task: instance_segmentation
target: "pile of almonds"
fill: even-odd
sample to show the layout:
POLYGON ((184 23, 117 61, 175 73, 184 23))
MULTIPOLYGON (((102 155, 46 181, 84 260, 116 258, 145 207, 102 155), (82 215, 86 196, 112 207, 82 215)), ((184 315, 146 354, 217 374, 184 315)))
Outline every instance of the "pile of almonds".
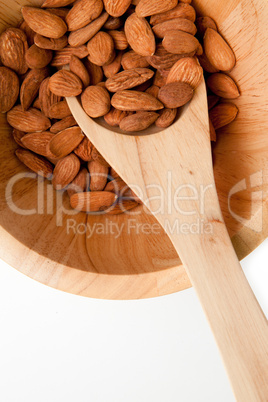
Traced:
POLYGON ((216 142, 216 130, 233 121, 238 113, 237 107, 228 100, 237 98, 240 94, 236 84, 229 74, 237 62, 232 49, 218 32, 216 24, 210 17, 197 17, 190 0, 75 0, 45 0, 41 8, 26 6, 22 8, 23 21, 18 28, 9 28, 0 35, 0 54, 2 65, 0 69, 0 111, 7 114, 8 123, 13 127, 13 137, 20 147, 16 152, 17 158, 31 170, 51 180, 55 189, 68 191, 71 206, 78 210, 89 212, 105 211, 110 214, 118 214, 136 207, 140 201, 104 159, 79 128, 64 97, 81 96, 81 103, 86 113, 93 118, 103 117, 109 126, 121 128, 124 132, 133 133, 146 129, 153 124, 160 128, 166 128, 174 122, 178 109, 190 101, 195 90, 202 80, 204 69, 208 92, 211 139, 216 142))

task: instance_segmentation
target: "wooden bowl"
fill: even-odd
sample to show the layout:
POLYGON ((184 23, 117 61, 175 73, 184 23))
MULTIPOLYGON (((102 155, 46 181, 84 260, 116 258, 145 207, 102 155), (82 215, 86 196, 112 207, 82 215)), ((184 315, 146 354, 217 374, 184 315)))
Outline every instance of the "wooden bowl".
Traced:
MULTIPOLYGON (((37 182, 30 177, 18 180, 18 174, 26 171, 14 156, 15 143, 11 140, 9 127, 6 122, 5 115, 1 115, 1 149, 0 154, 1 178, 0 257, 16 269, 32 278, 52 287, 72 293, 95 298, 124 299, 133 299, 160 296, 189 288, 191 284, 167 236, 162 232, 157 235, 135 234, 129 235, 126 228, 131 216, 123 215, 115 217, 76 215, 72 217, 60 212, 60 197, 57 201, 49 183, 39 182, 39 192, 37 192, 37 182), (124 229, 122 234, 117 240, 115 235, 96 233, 89 239, 83 232, 85 222, 96 229, 99 224, 106 225, 116 223, 124 229), (74 234, 69 223, 69 235, 67 231, 67 219, 73 219, 80 233, 74 234), (27 215, 21 215, 16 208, 28 209, 27 215), (37 193, 39 200, 38 209, 32 212, 37 207, 37 193)), ((268 33, 266 27, 268 16, 268 6, 265 0, 226 0, 223 5, 220 0, 194 0, 193 4, 201 15, 209 15, 216 20, 220 31, 231 45, 237 57, 237 65, 231 74, 239 85, 242 95, 236 102, 240 110, 239 116, 235 122, 219 132, 218 141, 214 149, 215 175, 218 192, 225 220, 236 251, 240 259, 244 257, 258 246, 268 236, 268 160, 267 156, 268 146, 267 84, 268 80, 267 63, 268 33)), ((8 26, 17 24, 21 20, 20 7, 30 2, 22 0, 0 0, 1 12, 0 31, 8 26)), ((150 214, 136 217, 136 224, 147 224, 152 227, 156 221, 150 214)), ((34 0, 30 4, 39 5, 42 1, 34 0)))

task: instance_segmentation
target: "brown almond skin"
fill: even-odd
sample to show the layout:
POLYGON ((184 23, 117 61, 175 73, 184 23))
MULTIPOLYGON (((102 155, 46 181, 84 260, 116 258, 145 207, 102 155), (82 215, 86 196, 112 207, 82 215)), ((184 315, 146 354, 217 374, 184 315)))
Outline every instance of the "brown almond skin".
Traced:
POLYGON ((103 116, 109 112, 110 108, 110 97, 108 92, 106 89, 99 86, 88 86, 84 91, 81 96, 81 100, 83 108, 87 114, 91 117, 95 118, 103 116))
MULTIPOLYGON (((173 54, 171 53, 166 50, 162 44, 158 44, 156 48, 156 51, 154 55, 146 58, 146 59, 151 66, 157 69, 164 70, 169 69, 180 59, 185 55, 173 54)), ((194 51, 191 55, 189 56, 194 55, 194 51)))
POLYGON ((52 60, 53 54, 51 50, 43 49, 39 48, 37 45, 33 44, 26 52, 25 56, 26 62, 29 68, 34 69, 38 69, 46 67, 50 62, 52 60))
POLYGON ((174 121, 176 117, 177 113, 177 109, 176 108, 170 109, 166 108, 161 111, 160 110, 160 115, 158 119, 156 120, 155 125, 159 128, 166 128, 170 126, 174 121))
POLYGON ((88 190, 89 182, 89 173, 86 168, 84 168, 80 170, 80 171, 74 179, 68 186, 67 191, 70 198, 73 194, 74 194, 86 191, 88 190))
POLYGON ((215 69, 222 71, 231 71, 234 67, 236 63, 236 59, 233 51, 221 35, 213 29, 209 28, 205 31, 204 40, 204 51, 206 56, 208 60, 215 69))
POLYGON ((72 153, 72 154, 69 155, 59 160, 54 168, 52 181, 53 187, 57 190, 61 190, 68 186, 74 179, 77 175, 80 169, 80 162, 77 156, 72 153))
POLYGON ((93 146, 89 139, 86 137, 84 137, 84 138, 82 141, 74 151, 75 154, 81 159, 86 162, 87 162, 91 161, 92 157, 92 150, 93 146))
POLYGON ((154 85, 158 86, 160 88, 166 84, 167 78, 170 70, 157 70, 154 77, 153 84, 154 85))
POLYGON ((150 23, 151 25, 155 25, 161 23, 165 21, 171 20, 175 18, 183 18, 188 19, 194 22, 196 18, 196 14, 195 10, 192 6, 188 4, 184 4, 180 2, 177 6, 173 8, 173 9, 163 13, 157 14, 151 17, 150 19, 150 23))
POLYGON ((125 32, 127 40, 132 49, 137 53, 142 56, 152 56, 155 52, 156 45, 155 38, 150 25, 145 18, 140 18, 134 13, 128 17, 125 23, 125 32))
POLYGON ((0 67, 0 113, 5 113, 9 111, 13 107, 17 100, 19 93, 19 79, 15 72, 8 68, 4 66, 0 67))
POLYGON ((108 15, 105 11, 99 17, 82 28, 81 28, 70 33, 68 39, 70 46, 76 47, 84 44, 90 40, 95 35, 96 35, 108 19, 108 15))
POLYGON ((110 35, 105 32, 100 31, 87 43, 87 49, 89 54, 88 58, 90 61, 98 66, 103 66, 109 64, 113 61, 115 57, 114 44, 113 40, 110 35))
POLYGON ((217 130, 231 123, 236 117, 238 113, 238 109, 236 105, 232 103, 228 102, 223 102, 217 105, 209 111, 209 115, 213 126, 215 130, 217 130))
POLYGON ((129 90, 125 90, 123 91, 119 91, 112 96, 111 102, 112 106, 117 109, 125 111, 153 111, 163 109, 163 104, 158 100, 150 94, 137 91, 129 90))
POLYGON ((57 158, 61 158, 66 156, 69 154, 80 144, 84 137, 82 130, 78 126, 74 126, 66 129, 54 135, 49 144, 49 148, 52 154, 57 158))
POLYGON ((29 46, 32 46, 30 45, 34 44, 34 37, 36 34, 28 25, 26 22, 26 21, 23 20, 19 27, 25 33, 27 37, 27 41, 29 46))
POLYGON ((90 191, 102 191, 105 187, 107 182, 107 178, 109 170, 109 168, 103 165, 97 161, 90 161, 88 164, 88 168, 90 175, 90 191))
POLYGON ((0 58, 4 66, 9 68, 15 71, 19 75, 27 73, 28 67, 25 61, 25 54, 28 48, 27 38, 25 33, 21 29, 15 28, 7 28, 0 36, 0 58))
POLYGON ((174 30, 172 31, 168 31, 165 36, 162 43, 164 47, 168 52, 181 55, 195 53, 199 47, 199 43, 197 39, 192 35, 182 31, 178 31, 174 30))
POLYGON ((137 5, 135 10, 138 16, 141 17, 146 17, 166 12, 172 9, 177 6, 178 2, 177 0, 164 0, 158 1, 144 0, 140 0, 137 5))
POLYGON ((111 92, 116 92, 135 87, 149 80, 153 77, 154 73, 152 70, 144 68, 135 68, 135 69, 123 71, 113 76, 106 81, 106 88, 111 92))
POLYGON ((50 141, 54 136, 52 133, 48 132, 39 132, 37 133, 32 133, 24 135, 21 139, 21 141, 24 147, 28 149, 37 154, 47 157, 52 156, 51 154, 47 152, 47 146, 50 141))
POLYGON ((125 213, 127 211, 131 210, 136 207, 139 206, 139 203, 133 200, 129 199, 118 199, 114 205, 106 211, 104 212, 108 215, 117 215, 125 213))
POLYGON ((194 89, 196 89, 200 83, 203 77, 203 70, 199 63, 197 59, 192 57, 186 57, 177 61, 170 70, 167 79, 166 83, 179 82, 185 82, 190 85, 194 89))
POLYGON ((203 69, 205 71, 209 73, 215 73, 219 71, 218 69, 213 66, 212 66, 204 52, 203 54, 198 56, 198 58, 199 62, 203 69))
POLYGON ((218 103, 220 99, 221 98, 215 95, 208 95, 207 99, 208 101, 208 108, 209 110, 213 108, 218 103))
POLYGON ((42 8, 65 7, 73 3, 75 1, 73 0, 45 0, 43 4, 41 6, 42 8))
POLYGON ((109 113, 104 116, 104 119, 106 123, 113 127, 118 127, 122 119, 126 117, 131 113, 129 112, 123 111, 112 108, 109 113))
POLYGON ((34 39, 34 44, 40 48, 50 50, 58 50, 62 49, 67 46, 68 42, 68 39, 66 35, 64 35, 61 37, 57 39, 49 38, 43 36, 39 34, 35 34, 34 39))
POLYGON ((80 59, 84 58, 88 56, 88 51, 86 45, 82 45, 78 47, 74 47, 68 46, 63 49, 55 51, 54 56, 51 62, 51 66, 56 67, 60 67, 65 65, 69 63, 72 56, 73 55, 77 56, 80 59))
POLYGON ((90 81, 91 85, 96 85, 102 81, 103 79, 103 70, 101 67, 94 64, 87 58, 88 59, 84 60, 84 64, 90 76, 90 81))
POLYGON ((50 118, 58 119, 60 120, 65 118, 71 116, 71 112, 68 105, 66 100, 64 100, 62 101, 56 102, 51 105, 49 109, 49 114, 50 118))
POLYGON ((239 89, 233 79, 229 76, 223 73, 216 73, 209 76, 206 81, 208 88, 216 95, 223 98, 228 99, 235 99, 239 97, 240 95, 239 89))
POLYGON ((70 115, 58 121, 51 126, 50 131, 51 133, 56 134, 70 127, 76 126, 78 124, 72 115, 70 115))
POLYGON ((114 60, 109 64, 102 67, 103 69, 104 75, 107 77, 105 78, 109 78, 113 76, 119 72, 121 68, 121 62, 123 53, 121 50, 116 56, 114 60))
POLYGON ((132 50, 129 51, 123 54, 121 63, 124 70, 127 70, 135 68, 145 68, 149 66, 149 64, 145 56, 142 56, 138 54, 132 50))
POLYGON ((177 82, 173 83, 167 84, 160 89, 158 97, 160 101, 164 104, 166 108, 170 108, 171 109, 180 107, 184 105, 189 102, 192 98, 194 92, 192 88, 189 84, 182 82, 177 82))
POLYGON ((129 7, 131 3, 131 0, 112 0, 114 1, 108 0, 103 0, 105 8, 109 15, 110 15, 113 17, 119 17, 123 15, 127 10, 129 7))
POLYGON ((56 95, 66 97, 77 96, 82 93, 83 86, 81 81, 80 78, 70 71, 64 70, 60 70, 50 77, 49 82, 49 87, 50 91, 56 95))
POLYGON ((92 21, 99 17, 103 10, 103 4, 102 0, 77 0, 72 7, 66 17, 66 22, 68 26, 68 31, 74 31, 83 27, 90 23, 92 21))
POLYGON ((83 192, 72 195, 70 199, 70 203, 73 209, 84 212, 102 212, 109 208, 113 205, 117 198, 116 194, 109 192, 103 191, 95 192, 83 192))
POLYGON ((214 127, 210 118, 209 119, 209 123, 210 135, 210 139, 212 142, 216 142, 217 138, 216 132, 214 127))
POLYGON ((174 19, 163 22, 154 26, 153 29, 154 34, 159 38, 164 38, 165 35, 167 31, 172 30, 180 30, 186 32, 190 34, 195 35, 197 31, 195 24, 191 21, 187 19, 183 18, 174 18, 174 19))
POLYGON ((47 11, 58 16, 59 17, 65 22, 67 14, 68 14, 69 10, 69 8, 65 8, 61 7, 63 8, 47 8, 46 11, 47 11))
POLYGON ((208 28, 215 29, 213 30, 218 31, 216 23, 212 18, 208 16, 203 16, 205 17, 201 17, 197 18, 196 23, 197 30, 198 36, 201 39, 203 39, 205 33, 208 28))
POLYGON ((20 131, 28 132, 32 132, 45 131, 51 126, 51 122, 42 112, 37 109, 31 108, 26 111, 23 111, 22 107, 23 106, 19 105, 12 108, 7 114, 7 120, 10 125, 14 128, 20 131))
POLYGON ((159 113, 142 111, 126 117, 120 122, 120 129, 126 132, 137 132, 142 131, 148 128, 149 127, 158 119, 159 115, 159 113))
POLYGON ((54 116, 50 116, 50 107, 55 103, 59 102, 61 98, 61 97, 58 96, 52 93, 49 88, 49 81, 50 77, 47 77, 47 78, 43 80, 40 86, 39 91, 39 98, 40 108, 44 115, 50 118, 54 118, 54 116))
POLYGON ((87 87, 90 83, 90 77, 88 72, 82 61, 77 57, 74 55, 72 55, 70 60, 69 65, 70 71, 77 75, 80 79, 82 82, 84 87, 87 87))
POLYGON ((50 179, 53 172, 53 165, 46 159, 41 156, 37 155, 32 152, 28 150, 22 149, 16 149, 15 153, 18 159, 26 166, 31 170, 43 177, 50 179))
POLYGON ((156 98, 158 98, 158 94, 160 89, 158 86, 154 85, 150 86, 146 91, 146 93, 147 93, 155 97, 156 98))
POLYGON ((15 142, 21 147, 26 149, 26 148, 21 141, 24 135, 25 137, 26 133, 18 130, 17 129, 13 129, 12 131, 12 135, 15 142))
POLYGON ((24 6, 21 10, 24 19, 31 29, 35 32, 46 37, 53 38, 57 39, 63 36, 67 32, 67 27, 65 23, 61 18, 56 15, 49 12, 49 11, 34 7, 24 6))
POLYGON ((127 49, 129 45, 125 35, 124 31, 111 30, 110 29, 109 34, 112 38, 114 42, 114 46, 116 50, 123 50, 127 49))
POLYGON ((20 100, 23 110, 27 110, 30 107, 37 95, 41 84, 44 79, 48 77, 49 73, 49 72, 48 68, 44 68, 40 69, 33 69, 29 71, 22 83, 20 91, 20 100))

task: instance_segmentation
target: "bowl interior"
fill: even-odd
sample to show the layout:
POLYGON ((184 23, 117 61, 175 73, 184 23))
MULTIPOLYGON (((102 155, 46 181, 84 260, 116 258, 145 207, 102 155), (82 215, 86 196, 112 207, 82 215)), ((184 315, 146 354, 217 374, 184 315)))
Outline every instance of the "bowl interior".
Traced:
MULTIPOLYGON (((192 286, 167 236, 149 213, 108 217, 104 215, 92 216, 79 213, 72 215, 66 194, 60 193, 56 196, 49 182, 41 180, 37 181, 30 175, 14 156, 14 151, 17 147, 11 138, 5 115, 0 115, 1 138, 0 159, 1 173, 0 233, 1 239, 0 256, 12 266, 36 280, 62 290, 91 297, 117 299, 150 297, 171 293, 192 286), (135 230, 140 225, 148 230, 135 230)), ((215 178, 224 218, 238 255, 241 259, 256 247, 268 235, 267 202, 268 164, 267 160, 268 136, 267 96, 264 90, 268 80, 266 65, 268 38, 266 27, 268 12, 267 3, 259 0, 227 0, 224 5, 218 0, 194 0, 194 5, 200 14, 209 15, 216 20, 220 31, 231 45, 237 55, 237 65, 231 74, 239 85, 242 95, 236 102, 240 110, 237 120, 218 132, 218 141, 213 150, 215 178)), ((20 18, 19 10, 26 1, 12 2, 12 7, 5 1, 1 0, 1 12, 5 17, 0 24, 2 30, 9 25, 16 25, 20 18)), ((42 3, 37 0, 34 4, 42 3)))

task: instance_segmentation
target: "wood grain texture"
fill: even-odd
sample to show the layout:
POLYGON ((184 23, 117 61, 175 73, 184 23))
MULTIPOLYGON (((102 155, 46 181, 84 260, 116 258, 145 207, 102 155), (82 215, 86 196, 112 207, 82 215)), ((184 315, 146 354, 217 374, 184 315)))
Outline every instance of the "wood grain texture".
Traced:
MULTIPOLYGON (((132 299, 158 296, 175 292, 191 286, 190 281, 168 237, 160 233, 151 237, 125 234, 117 240, 110 236, 103 238, 99 241, 96 237, 86 240, 84 235, 66 234, 66 226, 56 227, 56 217, 48 214, 21 217, 7 207, 4 194, 7 182, 14 174, 25 170, 13 156, 16 145, 10 138, 10 131, 4 116, 0 115, 1 133, 1 149, 0 154, 1 176, 0 257, 23 273, 45 284, 61 290, 90 297, 112 299, 132 299), (135 253, 137 244, 139 253, 135 253)), ((267 108, 267 95, 264 90, 268 80, 266 66, 268 39, 266 28, 268 14, 267 3, 261 0, 226 1, 223 8, 219 0, 199 0, 193 2, 204 14, 208 14, 215 18, 221 31, 234 49, 238 59, 238 63, 232 74, 238 83, 243 95, 236 102, 241 110, 236 122, 221 130, 218 143, 214 149, 215 169, 215 177, 223 215, 237 253, 240 259, 244 257, 259 245, 268 236, 268 196, 267 192, 268 174, 267 158, 268 142, 267 132, 268 126, 267 108), (232 209, 248 220, 246 226, 231 216, 228 210, 227 194, 234 185, 245 178, 247 185, 246 189, 236 194, 232 199, 232 209), (256 198, 251 203, 251 196, 257 188, 250 185, 250 176, 262 171, 263 181, 263 200, 256 198)), ((1 2, 0 19, 0 30, 21 20, 19 9, 22 4, 41 4, 37 2, 1 2)), ((33 180, 24 181, 16 185, 16 201, 28 208, 35 207, 36 185, 33 180)), ((126 217, 108 218, 100 216, 88 218, 90 222, 104 222, 117 219, 121 223, 125 222, 126 217)), ((156 224, 155 218, 147 214, 144 223, 156 224)), ((87 218, 82 214, 75 217, 78 223, 85 223, 87 218)), ((65 225, 68 217, 64 216, 65 225)))

